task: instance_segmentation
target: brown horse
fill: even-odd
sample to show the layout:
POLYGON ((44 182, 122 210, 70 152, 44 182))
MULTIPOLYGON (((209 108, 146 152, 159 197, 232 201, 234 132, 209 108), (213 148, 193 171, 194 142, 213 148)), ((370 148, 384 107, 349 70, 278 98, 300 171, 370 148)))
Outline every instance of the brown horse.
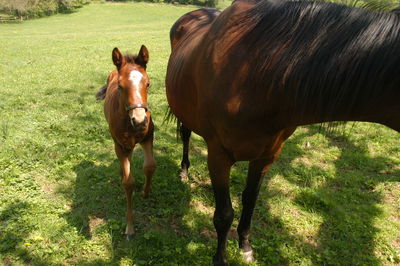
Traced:
POLYGON ((146 72, 146 68, 149 57, 148 50, 143 44, 138 55, 134 56, 127 54, 124 57, 116 47, 112 52, 112 59, 117 69, 112 71, 108 77, 106 85, 102 87, 96 95, 97 99, 105 99, 104 108, 104 113, 114 142, 116 154, 120 162, 122 181, 126 194, 127 208, 126 216, 127 220, 126 233, 127 239, 134 234, 133 219, 132 196, 134 189, 134 179, 131 173, 130 165, 131 155, 136 144, 138 143, 142 146, 145 155, 143 167, 146 178, 145 184, 143 189, 144 197, 147 197, 151 191, 152 176, 156 168, 156 163, 153 154, 153 141, 154 127, 150 113, 147 104, 147 96, 149 84, 149 78, 146 72))
POLYGON ((239 246, 246 261, 252 261, 252 249, 249 243, 249 234, 251 219, 263 176, 277 158, 285 141, 295 130, 297 126, 332 121, 368 121, 382 124, 400 132, 400 20, 397 14, 374 12, 332 4, 300 1, 278 1, 272 0, 260 1, 244 0, 235 2, 220 14, 214 9, 199 9, 183 16, 172 26, 170 34, 172 50, 169 61, 166 79, 166 92, 171 111, 181 123, 181 134, 184 144, 182 170, 186 172, 189 165, 187 146, 192 130, 204 138, 208 149, 208 167, 214 193, 216 207, 213 220, 218 236, 218 246, 213 260, 214 264, 227 264, 226 253, 227 234, 234 218, 229 189, 231 166, 237 161, 249 161, 246 189, 242 193, 243 210, 237 230, 239 237, 239 246))

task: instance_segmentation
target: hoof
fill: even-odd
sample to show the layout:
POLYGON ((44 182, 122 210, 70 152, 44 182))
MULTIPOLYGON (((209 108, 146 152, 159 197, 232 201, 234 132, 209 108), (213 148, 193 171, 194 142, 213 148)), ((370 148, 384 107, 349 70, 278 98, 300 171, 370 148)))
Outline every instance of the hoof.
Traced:
POLYGON ((129 226, 127 225, 125 232, 126 240, 128 241, 133 238, 134 234, 134 230, 133 226, 129 226))
POLYGON ((143 187, 142 194, 144 198, 148 198, 150 193, 153 191, 153 187, 152 186, 150 182, 150 184, 146 182, 147 183, 143 185, 143 187))
POLYGON ((254 261, 253 251, 251 249, 250 251, 244 252, 245 251, 241 252, 241 254, 242 258, 245 263, 250 263, 254 261))
POLYGON ((150 193, 151 193, 152 190, 150 189, 146 189, 148 190, 144 189, 142 192, 142 196, 145 198, 148 198, 150 193))
POLYGON ((182 182, 186 182, 184 183, 188 182, 189 178, 188 177, 188 171, 186 170, 182 170, 180 174, 179 175, 180 178, 182 182))
POLYGON ((133 240, 134 234, 128 234, 130 235, 126 234, 126 241, 130 241, 132 238, 133 240))
POLYGON ((220 257, 214 256, 213 259, 213 265, 220 266, 225 266, 229 265, 226 259, 222 257, 220 257))

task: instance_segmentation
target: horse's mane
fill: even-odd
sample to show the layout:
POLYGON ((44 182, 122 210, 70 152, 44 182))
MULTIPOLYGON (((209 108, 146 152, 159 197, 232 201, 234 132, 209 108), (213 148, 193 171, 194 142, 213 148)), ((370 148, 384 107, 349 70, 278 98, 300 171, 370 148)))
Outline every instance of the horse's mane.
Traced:
MULTIPOLYGON (((99 89, 95 96, 97 100, 101 100, 105 99, 106 94, 108 86, 109 80, 109 76, 107 79, 107 83, 99 89)), ((127 63, 135 64, 138 56, 137 55, 133 55, 129 53, 126 53, 124 56, 127 63)))
MULTIPOLYGON (((327 116, 339 107, 348 108, 347 112, 351 113, 352 106, 357 103, 367 102, 381 95, 398 97, 400 93, 400 17, 396 13, 369 11, 335 4, 316 2, 267 0, 261 1, 252 8, 242 13, 238 19, 240 30, 244 32, 240 41, 248 51, 252 51, 253 75, 251 79, 256 87, 264 92, 266 99, 273 90, 282 90, 293 95, 294 105, 300 108, 305 108, 309 111, 320 112, 327 116)), ((234 44, 230 49, 235 49, 234 44)))

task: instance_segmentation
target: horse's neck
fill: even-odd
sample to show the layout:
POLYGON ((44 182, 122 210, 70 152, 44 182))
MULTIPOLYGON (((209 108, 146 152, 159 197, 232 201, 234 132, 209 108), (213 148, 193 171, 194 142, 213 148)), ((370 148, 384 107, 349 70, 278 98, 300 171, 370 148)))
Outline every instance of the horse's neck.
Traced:
POLYGON ((387 95, 364 97, 359 97, 349 101, 343 100, 342 102, 334 103, 328 101, 326 102, 307 102, 298 103, 292 112, 293 116, 293 121, 300 121, 300 124, 308 124, 328 122, 339 121, 358 121, 371 122, 383 124, 398 131, 400 130, 400 107, 399 94, 387 94, 387 95))

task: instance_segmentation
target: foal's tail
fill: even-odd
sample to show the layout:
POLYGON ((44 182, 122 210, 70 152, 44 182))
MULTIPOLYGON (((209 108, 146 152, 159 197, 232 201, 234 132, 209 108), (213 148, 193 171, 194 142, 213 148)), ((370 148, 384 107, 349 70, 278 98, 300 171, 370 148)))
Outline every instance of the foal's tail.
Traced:
POLYGON ((103 100, 105 98, 107 89, 107 84, 105 85, 99 89, 99 90, 96 94, 96 99, 99 100, 103 100))

